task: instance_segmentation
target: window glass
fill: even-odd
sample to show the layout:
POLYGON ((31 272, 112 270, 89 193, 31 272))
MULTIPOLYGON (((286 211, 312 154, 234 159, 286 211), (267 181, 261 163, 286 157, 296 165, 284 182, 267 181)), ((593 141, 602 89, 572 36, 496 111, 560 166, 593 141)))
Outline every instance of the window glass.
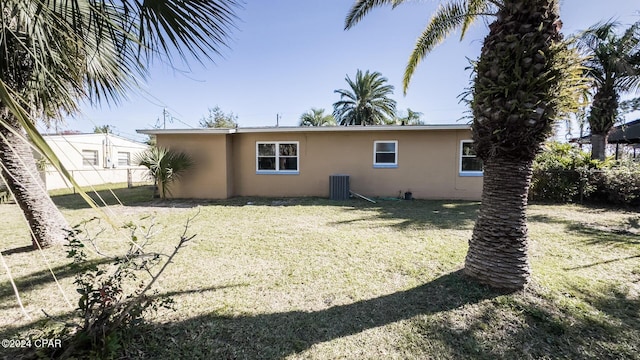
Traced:
POLYGON ((280 156, 297 156, 297 144, 280 144, 279 147, 279 152, 280 156))
POLYGON ((376 152, 388 152, 395 153, 395 143, 393 142, 377 142, 376 145, 376 152))
POLYGON ((389 163, 391 164, 395 163, 395 153, 376 153, 376 163, 389 163))
POLYGON ((98 164, 98 151, 94 150, 82 150, 83 165, 88 166, 97 166, 98 164))
POLYGON ((258 144, 258 156, 275 156, 275 144, 258 144))
POLYGON ((466 141, 462 141, 461 148, 460 171, 464 173, 464 172, 475 173, 481 173, 483 170, 483 164, 481 159, 477 157, 472 141, 464 140, 466 141))
POLYGON ((297 172, 299 163, 298 150, 299 142, 280 142, 266 143, 257 143, 257 171, 282 172, 297 172))
POLYGON ((374 166, 385 167, 397 167, 397 141, 374 141, 374 166))
POLYGON ((128 152, 118 152, 118 166, 129 166, 130 164, 130 153, 128 152))

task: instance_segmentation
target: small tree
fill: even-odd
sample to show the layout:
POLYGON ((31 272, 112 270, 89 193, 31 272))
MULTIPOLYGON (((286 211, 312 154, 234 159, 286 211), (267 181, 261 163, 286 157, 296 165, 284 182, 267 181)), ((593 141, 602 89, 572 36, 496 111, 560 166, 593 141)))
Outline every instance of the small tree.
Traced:
POLYGON ((113 133, 114 127, 111 125, 99 125, 101 126, 95 125, 93 131, 95 133, 102 133, 106 134, 113 133))
POLYGON ((166 199, 166 195, 170 194, 169 187, 170 183, 178 179, 189 169, 194 165, 194 162, 188 154, 160 147, 152 147, 138 155, 136 159, 136 164, 149 168, 149 176, 154 179, 154 197, 156 197, 156 191, 159 187, 159 195, 161 199, 166 199))
POLYGON ((336 125, 335 118, 330 114, 324 114, 325 109, 311 108, 310 110, 304 113, 300 117, 300 126, 331 126, 336 125))
POLYGON ((201 118, 199 125, 204 128, 233 128, 238 127, 237 116, 231 112, 225 114, 219 106, 215 106, 214 108, 209 108, 207 115, 201 118))

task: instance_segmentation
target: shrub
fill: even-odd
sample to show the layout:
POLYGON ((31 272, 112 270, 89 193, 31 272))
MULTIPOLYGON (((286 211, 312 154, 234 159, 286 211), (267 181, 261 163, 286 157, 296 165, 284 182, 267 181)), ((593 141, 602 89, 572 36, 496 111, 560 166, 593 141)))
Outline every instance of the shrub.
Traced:
POLYGON ((612 204, 629 206, 634 205, 640 205, 640 164, 635 163, 624 163, 614 168, 606 169, 602 171, 595 171, 590 174, 589 182, 593 184, 595 190, 589 199, 598 202, 604 202, 612 204))
POLYGON ((579 201, 581 197, 589 194, 593 189, 587 181, 589 169, 601 167, 603 165, 590 159, 590 154, 571 145, 553 142, 546 144, 544 151, 537 156, 533 165, 533 176, 530 191, 530 197, 535 200, 557 202, 572 202, 579 201))
POLYGON ((612 159, 608 159, 603 162, 590 159, 590 154, 571 145, 554 142, 546 144, 543 152, 538 155, 534 161, 532 182, 529 194, 532 200, 556 202, 574 202, 583 201, 624 205, 634 205, 640 203, 640 164, 632 162, 617 162, 612 159))
POLYGON ((124 256, 110 259, 110 264, 99 266, 87 261, 87 256, 85 252, 86 243, 90 243, 94 249, 98 248, 91 237, 87 233, 86 221, 67 233, 68 246, 67 257, 73 259, 72 268, 76 273, 74 283, 79 296, 74 320, 63 322, 63 328, 54 335, 62 339, 62 348, 53 350, 47 357, 64 359, 69 358, 94 358, 99 359, 112 358, 121 351, 123 345, 145 321, 145 317, 149 311, 153 312, 163 307, 172 309, 173 300, 168 297, 161 297, 157 292, 152 290, 154 284, 185 243, 193 239, 195 235, 187 236, 189 219, 175 249, 168 255, 146 252, 144 248, 149 238, 150 231, 146 232, 144 227, 139 227, 132 224, 124 225, 131 233, 130 247, 124 256))

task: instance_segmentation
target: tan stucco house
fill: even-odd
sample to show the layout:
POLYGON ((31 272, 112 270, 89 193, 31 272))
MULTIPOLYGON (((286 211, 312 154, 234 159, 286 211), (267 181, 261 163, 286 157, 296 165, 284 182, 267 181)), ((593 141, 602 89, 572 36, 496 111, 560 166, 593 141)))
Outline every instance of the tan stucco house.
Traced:
POLYGON ((304 196, 329 197, 330 177, 336 174, 348 175, 351 191, 373 197, 395 197, 410 191, 416 199, 480 199, 482 187, 482 165, 473 152, 470 127, 466 125, 425 125, 418 126, 261 127, 228 129, 169 129, 137 130, 141 133, 156 136, 158 146, 186 152, 193 157, 197 165, 170 189, 174 198, 223 199, 236 196, 293 197, 304 196))

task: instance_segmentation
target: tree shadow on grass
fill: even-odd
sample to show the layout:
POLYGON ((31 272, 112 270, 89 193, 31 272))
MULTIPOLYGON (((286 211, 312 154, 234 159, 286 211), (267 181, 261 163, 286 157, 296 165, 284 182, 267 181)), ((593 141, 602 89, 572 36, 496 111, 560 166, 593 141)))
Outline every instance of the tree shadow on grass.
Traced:
MULTIPOLYGON (((71 264, 65 264, 51 268, 51 271, 47 269, 39 271, 18 277, 14 277, 14 281, 18 289, 22 291, 25 289, 32 288, 48 284, 55 281, 50 272, 55 274, 58 280, 77 275, 78 271, 91 268, 91 267, 113 262, 113 259, 105 258, 98 259, 88 260, 86 262, 80 265, 80 268, 73 268, 71 264)), ((9 284, 8 281, 4 282, 0 282, 0 302, 15 296, 13 289, 9 284)))
POLYGON ((603 225, 592 223, 578 222, 547 215, 534 215, 527 218, 530 222, 553 223, 564 225, 567 232, 573 232, 588 237, 586 244, 592 245, 597 244, 613 244, 617 243, 624 244, 640 244, 640 231, 638 231, 638 220, 634 218, 628 219, 626 224, 620 226, 610 225, 603 225))
POLYGON ((440 277, 428 283, 415 288, 372 299, 312 312, 294 311, 283 313, 231 316, 221 316, 214 313, 189 319, 185 321, 154 326, 154 336, 158 342, 153 345, 153 339, 145 339, 149 346, 144 350, 150 358, 158 357, 169 358, 220 358, 279 359, 305 350, 316 344, 347 336, 424 314, 431 314, 458 308, 500 295, 501 293, 475 283, 465 278, 461 270, 440 277), (162 339, 173 339, 171 348, 162 347, 162 339))
POLYGON ((36 250, 37 249, 32 246, 34 245, 30 245, 26 246, 22 246, 6 250, 1 251, 0 253, 5 256, 16 254, 26 253, 31 252, 36 250))
MULTIPOLYGON (((93 191, 86 189, 86 193, 100 206, 108 205, 111 206, 122 204, 127 205, 145 205, 154 203, 153 197, 153 186, 149 185, 143 185, 130 188, 118 188, 111 190, 105 190, 93 191)), ((50 196, 58 208, 71 210, 84 209, 92 208, 79 194, 73 192, 73 194, 54 195, 50 196)))
POLYGON ((476 219, 479 208, 479 202, 459 201, 417 200, 411 201, 383 201, 376 204, 366 203, 368 204, 359 203, 347 208, 347 211, 367 211, 371 213, 359 218, 342 220, 330 223, 334 225, 343 225, 356 224, 360 222, 368 222, 374 219, 395 221, 388 227, 403 229, 410 228, 420 228, 468 230, 472 229, 476 219))
MULTIPOLYGON (((292 206, 323 206, 342 207, 346 211, 369 211, 370 215, 355 219, 340 221, 332 224, 337 225, 346 225, 372 219, 391 220, 396 221, 390 227, 403 228, 423 227, 441 229, 471 229, 476 219, 480 202, 464 201, 417 200, 378 199, 375 204, 358 199, 352 199, 345 201, 334 201, 324 198, 313 197, 291 198, 239 197, 221 200, 171 199, 167 200, 151 199, 152 186, 141 186, 130 189, 124 188, 113 190, 117 198, 108 189, 89 194, 98 204, 119 205, 118 199, 126 206, 188 209, 200 206, 222 206, 226 207, 263 206, 285 207, 292 206)), ((78 194, 51 196, 58 207, 65 209, 86 209, 90 207, 78 194)))
MULTIPOLYGON (((51 339, 58 338, 50 335, 49 331, 55 328, 60 328, 62 323, 79 325, 82 320, 77 311, 69 311, 49 318, 43 318, 16 326, 11 326, 0 329, 0 339, 27 339, 32 337, 36 338, 51 339)), ((181 290, 149 295, 148 298, 153 299, 186 295, 198 295, 203 296, 208 292, 246 285, 242 284, 231 284, 220 286, 212 286, 204 288, 181 290)), ((41 359, 44 355, 38 352, 38 348, 24 348, 4 349, 5 353, 0 347, 0 359, 41 359)))

